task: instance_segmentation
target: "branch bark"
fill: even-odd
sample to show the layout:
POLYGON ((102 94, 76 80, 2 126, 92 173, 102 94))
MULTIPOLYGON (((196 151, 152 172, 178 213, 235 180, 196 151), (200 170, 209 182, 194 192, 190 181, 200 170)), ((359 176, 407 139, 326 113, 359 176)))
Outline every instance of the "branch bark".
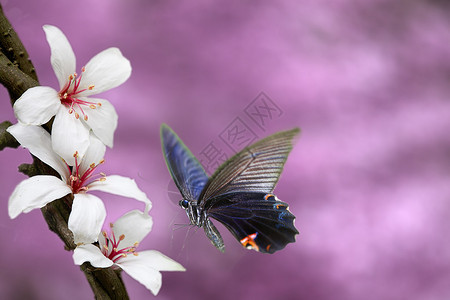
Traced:
MULTIPOLYGON (((11 105, 28 89, 39 85, 35 70, 25 48, 3 12, 3 9, 0 3, 0 83, 6 87, 11 97, 11 105)), ((94 293, 96 299, 104 300, 115 299, 129 299, 128 295, 119 271, 112 268, 101 269, 92 267, 89 263, 84 263, 80 268, 84 273, 94 293)), ((56 233, 64 243, 66 250, 73 250, 76 246, 73 240, 73 236, 67 225, 73 199, 71 194, 63 198, 53 201, 41 209, 43 216, 47 223, 50 230, 56 233)), ((29 176, 33 176, 41 174, 53 175, 58 176, 58 174, 50 167, 35 157, 33 157, 33 163, 20 165, 19 170, 29 176)), ((0 124, 0 151, 5 147, 17 147, 18 143, 14 139, 5 129, 12 124, 6 121, 0 124)), ((51 122, 43 126, 46 130, 51 131, 51 122)))
POLYGON ((15 140, 13 136, 6 131, 7 128, 13 124, 9 121, 5 121, 0 124, 0 151, 4 149, 5 147, 16 148, 19 146, 19 143, 15 140))
POLYGON ((3 9, 0 4, 0 32, 2 36, 0 42, 0 46, 3 50, 10 61, 14 64, 18 66, 20 70, 27 74, 36 81, 38 81, 37 75, 33 65, 26 50, 15 31, 12 27, 9 21, 4 14, 3 9))

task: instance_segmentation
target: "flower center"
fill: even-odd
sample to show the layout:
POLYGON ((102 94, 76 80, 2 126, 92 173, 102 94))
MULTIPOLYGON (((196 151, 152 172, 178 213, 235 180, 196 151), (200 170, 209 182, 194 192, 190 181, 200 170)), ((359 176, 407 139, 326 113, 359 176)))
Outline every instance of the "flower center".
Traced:
POLYGON ((122 258, 130 254, 136 255, 137 257, 138 253, 136 249, 140 243, 136 242, 132 246, 120 248, 120 243, 124 240, 125 236, 124 234, 120 235, 118 239, 115 236, 113 228, 113 224, 111 222, 110 227, 111 234, 109 237, 106 231, 102 231, 102 235, 103 235, 105 239, 105 243, 101 250, 104 256, 108 258, 115 263, 122 258))
POLYGON ((88 116, 83 109, 83 106, 88 107, 94 109, 101 106, 101 103, 96 103, 83 100, 79 99, 80 93, 87 90, 92 90, 94 87, 94 85, 89 85, 88 88, 80 89, 80 85, 83 73, 85 72, 85 67, 83 67, 79 76, 75 73, 69 76, 69 79, 65 87, 59 92, 59 96, 61 103, 68 107, 69 107, 69 114, 75 113, 75 118, 79 119, 79 114, 75 110, 75 108, 78 108, 83 116, 83 118, 86 122, 88 120, 88 116))
POLYGON ((80 168, 80 164, 78 161, 78 152, 75 152, 74 156, 75 160, 75 164, 72 168, 66 164, 66 165, 71 173, 68 184, 71 188, 73 193, 74 194, 82 192, 86 192, 88 189, 88 185, 94 182, 99 181, 105 181, 107 176, 103 173, 94 174, 95 169, 101 164, 105 162, 103 158, 98 164, 92 163, 87 170, 85 170, 82 174, 80 168))

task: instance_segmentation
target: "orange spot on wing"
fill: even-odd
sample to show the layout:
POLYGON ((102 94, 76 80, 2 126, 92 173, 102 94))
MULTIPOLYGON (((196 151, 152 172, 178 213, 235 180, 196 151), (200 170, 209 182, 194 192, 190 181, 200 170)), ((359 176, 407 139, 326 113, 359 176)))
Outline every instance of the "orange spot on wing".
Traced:
POLYGON ((255 249, 253 250, 259 251, 259 248, 254 240, 257 236, 257 233, 253 233, 240 240, 240 243, 245 247, 251 249, 255 249))
POLYGON ((276 197, 272 194, 266 194, 264 198, 266 199, 264 200, 267 200, 271 197, 276 197))
POLYGON ((287 206, 283 204, 278 204, 274 207, 276 207, 276 209, 278 209, 282 208, 287 209, 287 206))

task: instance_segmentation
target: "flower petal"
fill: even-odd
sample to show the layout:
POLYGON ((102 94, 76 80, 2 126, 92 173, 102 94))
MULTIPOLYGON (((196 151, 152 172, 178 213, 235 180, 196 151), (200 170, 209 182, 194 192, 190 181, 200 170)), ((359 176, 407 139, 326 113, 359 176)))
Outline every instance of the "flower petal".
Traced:
POLYGON ((131 74, 131 66, 129 60, 124 57, 118 48, 109 48, 99 53, 90 60, 85 67, 85 71, 81 80, 80 89, 88 89, 85 91, 80 93, 80 96, 87 96, 101 93, 102 92, 113 88, 125 82, 131 74), (88 87, 93 85, 95 86, 92 90, 88 87))
POLYGON ((136 242, 140 243, 145 236, 151 231, 153 223, 152 219, 149 215, 138 210, 134 210, 127 213, 122 216, 114 223, 113 228, 115 236, 119 236, 124 235, 124 239, 120 242, 125 247, 133 246, 136 242))
POLYGON ((60 29, 54 26, 50 25, 44 25, 43 28, 45 32, 47 41, 50 47, 51 53, 51 63, 54 71, 59 83, 61 89, 63 89, 68 82, 69 76, 75 73, 76 64, 76 60, 75 55, 69 42, 66 37, 60 29))
POLYGON ((137 256, 129 255, 120 259, 116 264, 119 266, 132 277, 147 288, 155 295, 159 292, 161 285, 161 275, 158 271, 185 271, 185 267, 159 252, 154 250, 145 251, 139 252, 137 256))
POLYGON ((21 123, 29 125, 41 125, 47 123, 57 112, 61 104, 57 91, 52 88, 44 86, 38 86, 26 90, 14 104, 14 112, 16 117, 21 123))
POLYGON ((8 212, 11 219, 16 218, 21 212, 26 213, 34 209, 43 207, 47 204, 68 194, 71 193, 71 189, 62 181, 58 177, 47 175, 38 175, 27 179, 18 184, 9 199, 8 208, 8 212))
POLYGON ((127 177, 123 177, 118 175, 111 175, 106 177, 106 180, 102 181, 97 181, 89 185, 88 187, 90 191, 98 190, 122 196, 136 199, 145 203, 149 204, 150 202, 145 193, 140 190, 134 180, 127 177))
POLYGON ((89 108, 85 109, 85 112, 88 116, 88 120, 84 122, 92 129, 95 134, 103 143, 109 147, 113 147, 113 140, 114 132, 117 127, 118 120, 118 116, 114 108, 109 101, 101 99, 97 99, 84 97, 80 97, 81 100, 97 103, 101 103, 101 106, 98 106, 94 109, 89 108))
POLYGON ((96 242, 101 231, 106 215, 105 207, 101 199, 93 195, 80 193, 74 195, 74 199, 71 213, 70 214, 68 222, 68 228, 73 232, 75 245, 80 243, 87 244, 96 242))
POLYGON ((59 156, 52 149, 50 134, 40 126, 29 125, 29 126, 18 123, 7 128, 7 130, 23 147, 28 149, 32 154, 57 171, 61 176, 66 183, 70 174, 68 168, 59 156))
POLYGON ((99 248, 90 243, 86 245, 81 245, 77 247, 74 251, 73 256, 74 263, 77 265, 81 265, 85 262, 90 262, 92 266, 99 268, 106 268, 112 266, 113 262, 109 259, 103 255, 99 248))
POLYGON ((128 259, 132 257, 130 255, 121 259, 117 265, 121 267, 124 271, 134 279, 143 285, 152 292, 152 294, 156 296, 161 288, 162 282, 162 277, 161 273, 150 266, 140 263, 140 261, 131 261, 128 264, 128 259))
POLYGON ((99 164, 103 159, 105 154, 106 148, 104 144, 93 134, 91 132, 90 137, 90 141, 88 149, 87 149, 85 154, 81 160, 81 163, 79 169, 80 174, 84 174, 91 164, 99 164))
MULTIPOLYGON (((126 260, 123 261, 123 263, 127 264, 134 263, 137 259, 141 264, 145 264, 159 271, 185 271, 185 269, 182 265, 158 251, 154 250, 147 250, 145 251, 139 251, 137 256, 131 255, 126 257, 126 260)), ((120 260, 121 265, 123 260, 120 260)))
POLYGON ((75 162, 73 156, 76 151, 78 151, 79 158, 83 157, 89 145, 89 130, 80 120, 75 118, 74 114, 69 114, 68 110, 65 106, 61 105, 59 110, 55 118, 52 129, 52 146, 54 151, 66 161, 66 163, 73 166, 75 162))

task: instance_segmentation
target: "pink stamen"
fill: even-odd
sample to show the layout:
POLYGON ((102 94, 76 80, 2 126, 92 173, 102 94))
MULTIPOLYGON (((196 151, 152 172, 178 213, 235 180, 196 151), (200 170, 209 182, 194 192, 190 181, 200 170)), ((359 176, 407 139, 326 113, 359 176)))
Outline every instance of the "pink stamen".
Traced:
POLYGON ((71 174, 68 180, 68 184, 71 188, 73 194, 85 192, 88 190, 88 186, 94 182, 99 181, 105 181, 107 176, 103 173, 94 174, 95 170, 99 165, 104 163, 104 158, 97 164, 93 163, 81 174, 80 166, 81 162, 79 162, 78 157, 78 152, 75 152, 73 156, 75 160, 75 165, 71 168, 66 162, 66 166, 67 166, 71 174))
POLYGON ((139 255, 136 249, 138 245, 137 241, 133 246, 122 248, 119 247, 121 241, 123 241, 125 237, 123 234, 117 239, 114 232, 112 223, 111 225, 110 223, 111 233, 109 237, 106 232, 107 231, 103 231, 102 233, 105 239, 105 244, 101 250, 104 256, 105 256, 111 260, 115 263, 122 258, 130 254, 139 255))
MULTIPOLYGON (((59 93, 60 100, 62 104, 69 108, 69 114, 73 113, 76 107, 79 109, 82 115, 84 120, 87 121, 88 117, 84 110, 83 111, 83 106, 86 106, 92 109, 94 109, 101 106, 101 104, 87 101, 79 99, 79 94, 87 90, 92 90, 94 87, 94 85, 89 85, 88 88, 83 89, 79 90, 83 73, 85 72, 84 66, 80 75, 75 73, 69 76, 69 79, 66 85, 59 93)), ((75 116, 78 120, 79 114, 75 111, 75 116)))

